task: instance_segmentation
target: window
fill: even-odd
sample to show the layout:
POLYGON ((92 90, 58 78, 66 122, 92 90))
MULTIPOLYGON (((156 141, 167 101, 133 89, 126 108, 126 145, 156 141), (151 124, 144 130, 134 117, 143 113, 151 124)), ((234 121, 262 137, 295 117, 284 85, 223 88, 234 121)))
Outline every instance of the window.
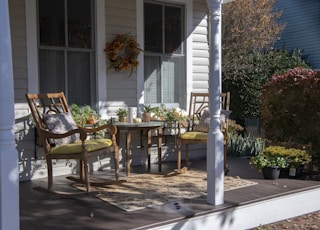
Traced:
POLYGON ((145 96, 144 100, 145 104, 152 104, 161 103, 168 104, 174 103, 185 104, 185 100, 184 97, 186 89, 186 75, 184 39, 184 6, 164 3, 144 2, 144 31, 145 35, 144 39, 144 59, 145 73, 144 86, 145 96))
POLYGON ((39 49, 39 70, 40 78, 39 80, 41 93, 64 91, 67 96, 70 103, 76 103, 80 105, 89 105, 93 104, 94 98, 93 94, 95 85, 94 78, 94 44, 93 1, 89 0, 38 0, 38 23, 39 27, 38 31, 39 49))

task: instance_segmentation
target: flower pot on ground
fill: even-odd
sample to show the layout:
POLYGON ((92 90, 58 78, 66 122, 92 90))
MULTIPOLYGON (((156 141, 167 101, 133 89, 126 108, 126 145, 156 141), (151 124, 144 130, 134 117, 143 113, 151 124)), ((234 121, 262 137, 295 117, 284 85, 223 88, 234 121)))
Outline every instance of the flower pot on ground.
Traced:
MULTIPOLYGON (((250 164, 255 165, 259 170, 260 171, 267 170, 266 167, 277 168, 276 176, 278 173, 278 178, 280 174, 280 169, 283 169, 288 167, 289 165, 287 159, 279 153, 279 152, 276 148, 268 147, 267 147, 259 154, 257 156, 251 157, 250 162, 250 164)), ((271 176, 267 176, 266 180, 267 179, 272 179, 271 176)))
POLYGON ((291 167, 290 165, 288 172, 288 176, 291 178, 299 178, 303 176, 304 166, 300 165, 301 166, 296 166, 292 165, 291 167))
POLYGON ((271 167, 267 166, 263 168, 262 171, 264 178, 265 179, 270 179, 274 180, 279 178, 280 174, 280 168, 278 167, 271 167))

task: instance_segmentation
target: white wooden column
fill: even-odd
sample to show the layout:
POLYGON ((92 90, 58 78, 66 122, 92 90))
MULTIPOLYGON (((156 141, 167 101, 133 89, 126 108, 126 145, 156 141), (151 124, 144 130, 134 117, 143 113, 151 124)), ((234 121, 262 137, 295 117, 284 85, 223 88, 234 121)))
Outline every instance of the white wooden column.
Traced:
POLYGON ((210 35, 209 42, 210 51, 209 84, 210 118, 210 127, 208 135, 207 146, 207 203, 215 205, 220 205, 224 203, 224 154, 223 135, 220 129, 220 116, 221 108, 220 104, 221 82, 221 10, 222 0, 206 0, 210 11, 209 26, 210 35))
POLYGON ((12 54, 11 45, 8 0, 0 0, 0 178, 0 230, 19 230, 19 192, 18 169, 18 154, 15 145, 15 141, 13 129, 14 127, 14 99, 13 76, 12 54))

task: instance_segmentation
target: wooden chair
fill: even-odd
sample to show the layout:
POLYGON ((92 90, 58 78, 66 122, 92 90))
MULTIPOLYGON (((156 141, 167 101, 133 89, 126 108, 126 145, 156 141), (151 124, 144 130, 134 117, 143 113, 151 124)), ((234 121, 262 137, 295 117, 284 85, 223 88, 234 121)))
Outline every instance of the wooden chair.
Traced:
MULTIPOLYGON (((196 123, 203 117, 205 110, 209 109, 209 93, 196 93, 192 92, 190 97, 189 116, 189 120, 186 122, 179 122, 179 126, 177 138, 177 171, 181 173, 187 170, 189 162, 188 156, 189 148, 189 144, 206 144, 207 140, 208 126, 202 130, 195 127, 200 126, 196 123), (181 145, 185 144, 185 162, 186 166, 181 170, 181 145), (181 131, 183 128, 187 130, 184 133, 181 131)), ((227 171, 226 158, 226 147, 228 136, 228 119, 226 119, 226 122, 221 121, 221 130, 224 136, 224 167, 227 171)), ((230 91, 225 93, 221 93, 221 110, 230 112, 230 91)))
POLYGON ((75 159, 79 160, 80 166, 80 177, 79 181, 86 184, 86 188, 87 192, 90 192, 90 183, 88 163, 88 157, 95 155, 99 155, 108 152, 112 152, 114 156, 114 164, 116 181, 119 181, 119 149, 116 140, 116 134, 117 130, 114 125, 108 124, 95 128, 83 128, 76 125, 71 115, 66 98, 63 92, 58 93, 38 94, 26 94, 26 98, 30 108, 37 130, 41 144, 44 149, 47 164, 48 178, 48 191, 52 192, 53 179, 52 164, 52 159, 75 159), (110 135, 110 139, 87 140, 87 135, 104 129, 108 129, 110 135))

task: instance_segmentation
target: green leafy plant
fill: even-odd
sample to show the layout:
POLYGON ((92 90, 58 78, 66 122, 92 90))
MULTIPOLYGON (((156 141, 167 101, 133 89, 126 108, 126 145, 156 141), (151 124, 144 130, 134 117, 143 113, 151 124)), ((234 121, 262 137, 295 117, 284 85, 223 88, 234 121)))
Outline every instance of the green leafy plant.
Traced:
MULTIPOLYGON (((108 123, 108 121, 103 119, 101 119, 101 117, 93 108, 88 105, 86 105, 82 107, 76 104, 72 104, 71 107, 71 113, 77 125, 83 127, 87 125, 88 121, 91 116, 94 116, 95 120, 95 123, 93 124, 92 125, 97 127, 108 123)), ((105 138, 105 137, 108 132, 106 129, 104 129, 92 134, 91 137, 94 139, 98 139, 105 138)))
POLYGON ((120 108, 116 111, 116 115, 119 117, 126 117, 128 114, 128 110, 125 108, 120 108))
POLYGON ((287 168, 289 165, 289 163, 286 157, 282 155, 278 148, 274 147, 267 147, 259 154, 250 158, 250 164, 253 165, 254 165, 260 170, 265 167, 270 167, 287 168))
POLYGON ((231 156, 255 156, 260 154, 263 150, 265 146, 265 139, 261 138, 257 138, 249 134, 242 134, 236 133, 236 134, 228 132, 227 150, 227 154, 231 156))
POLYGON ((86 125, 90 117, 90 116, 94 116, 97 120, 101 118, 100 117, 96 111, 88 105, 85 105, 82 107, 76 104, 72 104, 71 107, 71 113, 77 125, 81 126, 82 127, 86 125))
POLYGON ((290 166, 296 167, 300 166, 305 165, 311 162, 311 157, 305 150, 293 148, 288 148, 281 146, 269 146, 267 150, 278 154, 286 158, 287 161, 290 166))
MULTIPOLYGON (((166 120, 166 115, 168 111, 168 110, 164 104, 159 105, 161 106, 157 106, 153 108, 152 107, 152 111, 154 114, 152 118, 151 116, 151 120, 166 120)), ((149 110, 148 108, 147 110, 149 110)))
POLYGON ((149 104, 145 104, 144 107, 144 112, 147 113, 151 113, 153 110, 152 106, 149 104))
POLYGON ((264 138, 258 138, 244 132, 244 128, 241 125, 237 124, 235 120, 229 119, 228 124, 228 130, 227 151, 227 155, 232 156, 253 156, 257 155, 261 153, 265 146, 265 142, 266 142, 264 138))

